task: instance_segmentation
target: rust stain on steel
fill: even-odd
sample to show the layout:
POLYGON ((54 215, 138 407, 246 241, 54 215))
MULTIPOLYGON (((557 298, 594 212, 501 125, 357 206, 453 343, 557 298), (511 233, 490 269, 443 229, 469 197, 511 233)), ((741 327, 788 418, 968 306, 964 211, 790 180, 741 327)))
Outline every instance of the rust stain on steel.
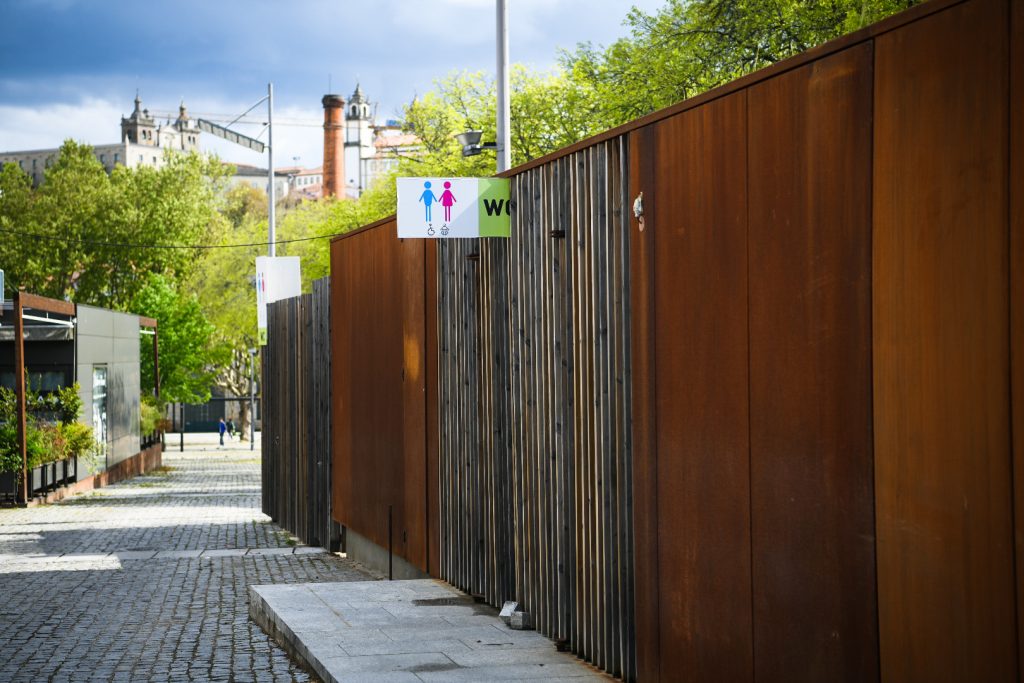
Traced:
POLYGON ((631 395, 634 414, 631 433, 633 452, 633 515, 636 605, 635 612, 636 669, 638 681, 660 681, 660 599, 658 513, 658 472, 656 392, 656 359, 654 301, 655 251, 654 236, 659 227, 655 219, 659 200, 654 192, 656 151, 655 126, 648 126, 630 134, 629 196, 636 197, 647 188, 643 203, 644 230, 638 219, 630 223, 630 257, 629 261, 632 365, 631 395))
POLYGON ((935 15, 876 41, 873 272, 875 465, 882 676, 885 680, 1016 680, 1019 675, 1013 575, 1014 528, 1009 405, 1010 385, 1008 235, 1008 5, 1000 0, 975 0, 935 15))
POLYGON ((1018 645, 1018 672, 1024 672, 1024 595, 1024 3, 1011 3, 1010 85, 1010 190, 1010 273, 1011 341, 1011 424, 1015 502, 1016 566, 1018 645))
POLYGON ((424 371, 426 315, 425 247, 421 240, 398 240, 393 219, 331 242, 332 275, 331 294, 332 358, 332 383, 337 393, 333 403, 334 431, 333 461, 334 465, 333 517, 343 525, 385 549, 391 544, 396 554, 422 570, 427 570, 427 427, 426 388, 424 371), (393 537, 388 537, 388 507, 393 513, 393 537))
POLYGON ((741 92, 655 124, 655 142, 650 152, 659 171, 644 195, 659 199, 647 212, 653 232, 654 318, 656 322, 657 502, 658 546, 657 595, 660 612, 660 671, 666 681, 679 671, 694 671, 719 680, 751 680, 753 675, 751 564, 750 467, 748 339, 746 93, 741 92))
POLYGON ((748 93, 749 176, 750 466, 755 678, 768 681, 862 681, 878 679, 878 643, 875 583, 874 503, 871 392, 870 233, 871 229, 872 45, 861 44, 751 87, 748 93))

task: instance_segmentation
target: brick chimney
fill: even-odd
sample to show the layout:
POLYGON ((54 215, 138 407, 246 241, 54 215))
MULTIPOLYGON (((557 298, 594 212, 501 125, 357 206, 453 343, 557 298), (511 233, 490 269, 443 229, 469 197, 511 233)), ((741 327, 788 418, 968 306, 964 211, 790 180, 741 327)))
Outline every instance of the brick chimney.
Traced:
POLYGON ((322 188, 324 197, 332 196, 345 199, 344 144, 344 109, 345 101, 341 95, 329 94, 321 98, 324 109, 324 141, 323 184, 322 188))

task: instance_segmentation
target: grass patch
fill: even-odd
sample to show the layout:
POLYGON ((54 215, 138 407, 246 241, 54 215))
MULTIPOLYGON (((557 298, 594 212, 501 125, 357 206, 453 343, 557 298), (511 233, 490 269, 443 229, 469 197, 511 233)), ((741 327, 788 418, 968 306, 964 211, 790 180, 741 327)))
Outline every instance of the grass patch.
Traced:
POLYGON ((298 545, 298 540, 292 536, 288 532, 282 531, 275 531, 274 533, 278 540, 288 546, 291 547, 298 545))
POLYGON ((148 475, 157 476, 169 476, 171 472, 175 471, 176 468, 169 466, 164 465, 154 469, 147 473, 148 475))

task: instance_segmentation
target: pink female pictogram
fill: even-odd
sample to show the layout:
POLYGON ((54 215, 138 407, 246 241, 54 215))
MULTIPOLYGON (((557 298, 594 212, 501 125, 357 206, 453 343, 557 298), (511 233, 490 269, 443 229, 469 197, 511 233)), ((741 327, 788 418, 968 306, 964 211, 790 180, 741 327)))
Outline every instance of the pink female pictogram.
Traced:
POLYGON ((444 218, 445 222, 451 222, 451 207, 456 201, 455 197, 450 189, 451 183, 447 181, 443 183, 445 189, 440 198, 440 202, 444 208, 444 218))

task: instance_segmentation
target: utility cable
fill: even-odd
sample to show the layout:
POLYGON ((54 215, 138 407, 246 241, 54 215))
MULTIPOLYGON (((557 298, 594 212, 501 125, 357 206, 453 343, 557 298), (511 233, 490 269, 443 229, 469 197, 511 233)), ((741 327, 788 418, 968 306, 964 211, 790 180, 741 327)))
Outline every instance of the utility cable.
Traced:
MULTIPOLYGON (((262 247, 270 245, 270 241, 262 242, 239 243, 219 245, 213 244, 174 245, 168 244, 148 244, 112 242, 47 235, 15 230, 7 228, 0 228, 0 233, 6 233, 27 238, 65 243, 72 243, 89 246, 131 249, 194 249, 199 250, 262 247)), ((275 240, 274 244, 285 244, 303 242, 337 237, 345 233, 334 233, 310 237, 281 240, 275 240)))

